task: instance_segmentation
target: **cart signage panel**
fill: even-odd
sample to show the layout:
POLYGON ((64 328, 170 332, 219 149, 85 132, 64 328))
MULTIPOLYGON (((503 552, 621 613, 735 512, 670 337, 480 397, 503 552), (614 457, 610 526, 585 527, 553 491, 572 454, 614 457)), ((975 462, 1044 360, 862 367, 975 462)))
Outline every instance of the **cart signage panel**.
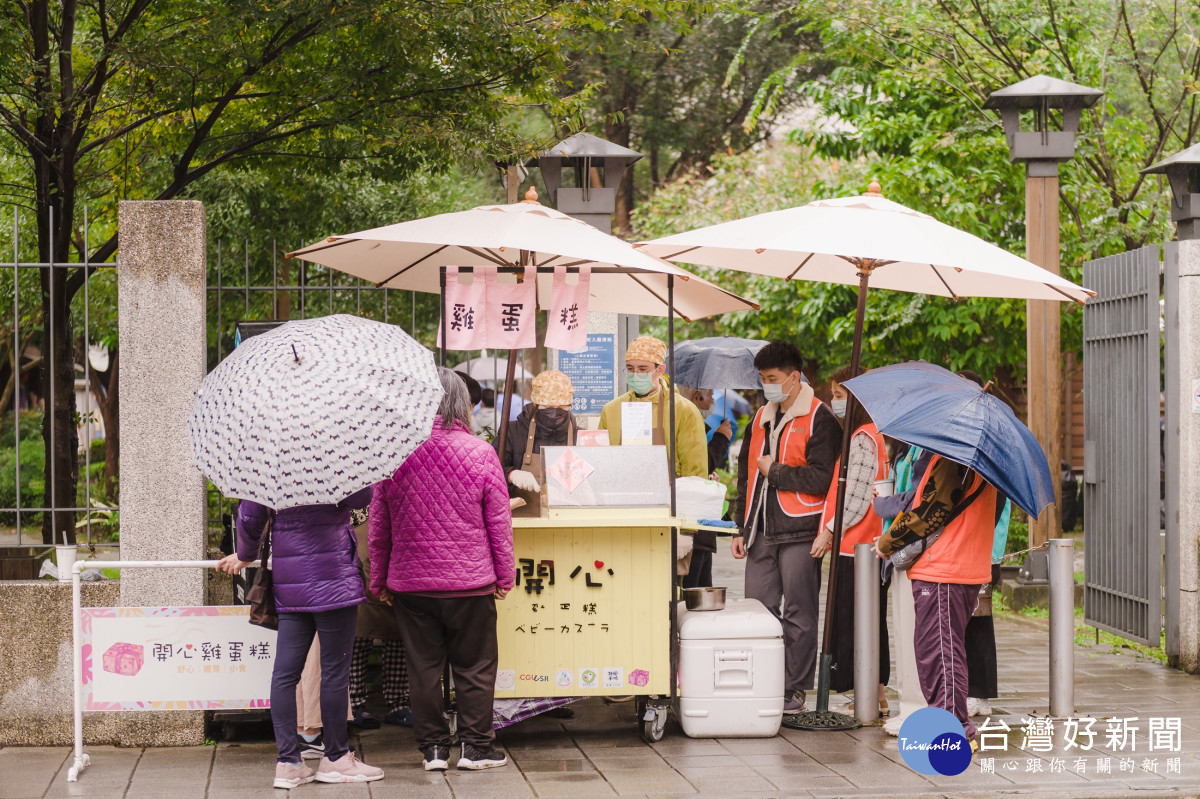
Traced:
POLYGON ((276 648, 276 632, 248 624, 249 606, 205 606, 201 607, 83 608, 81 652, 84 707, 88 711, 248 708, 269 708, 270 683, 276 648))
POLYGON ((517 571, 516 585, 504 601, 497 603, 499 658, 495 697, 510 698, 667 693, 669 689, 670 588, 673 571, 671 561, 671 527, 604 526, 599 519, 593 526, 515 527, 514 536, 517 571))

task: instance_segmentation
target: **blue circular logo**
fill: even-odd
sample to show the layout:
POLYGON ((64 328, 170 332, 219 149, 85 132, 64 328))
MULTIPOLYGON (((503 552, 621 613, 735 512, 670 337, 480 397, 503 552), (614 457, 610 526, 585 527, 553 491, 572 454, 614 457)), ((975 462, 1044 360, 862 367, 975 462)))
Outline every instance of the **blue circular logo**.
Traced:
POLYGON ((972 754, 969 743, 963 733, 962 723, 950 712, 942 708, 929 707, 916 710, 904 721, 899 734, 899 749, 906 764, 919 773, 930 775, 955 776, 962 773, 969 767, 972 754))

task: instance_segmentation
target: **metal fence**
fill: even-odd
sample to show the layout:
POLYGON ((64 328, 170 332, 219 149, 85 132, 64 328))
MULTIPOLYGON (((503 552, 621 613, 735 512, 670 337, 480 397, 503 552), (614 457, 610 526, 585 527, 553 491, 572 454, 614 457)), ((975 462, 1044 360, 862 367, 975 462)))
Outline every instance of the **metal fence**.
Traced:
MULTIPOLYGON (((101 526, 114 530, 119 511, 118 502, 107 500, 96 506, 92 476, 91 433, 95 420, 85 410, 78 423, 82 442, 80 488, 74 502, 46 507, 38 486, 44 484, 44 455, 56 450, 56 434, 51 424, 50 441, 31 431, 41 429, 41 414, 58 400, 51 380, 50 396, 34 398, 34 392, 22 389, 20 376, 42 370, 55 371, 55 348, 46 346, 47 330, 54 325, 54 281, 50 280, 50 318, 44 318, 41 291, 43 270, 95 270, 115 275, 116 263, 75 262, 59 261, 57 253, 52 253, 49 262, 23 259, 22 218, 17 208, 11 210, 11 260, 0 263, 0 293, 8 296, 9 307, 0 312, 0 333, 5 340, 0 347, 12 347, 6 360, 0 355, 0 366, 7 367, 12 383, 12 396, 0 412, 5 441, 11 427, 12 451, 0 447, 0 460, 12 462, 0 464, 0 541, 19 546, 42 542, 41 532, 31 536, 29 528, 41 526, 43 513, 65 513, 78 520, 76 528, 89 546, 116 546, 115 537, 99 535, 101 526), (22 494, 39 496, 32 504, 24 502, 22 494)), ((84 342, 82 362, 73 364, 77 375, 82 375, 82 392, 86 398, 90 389, 92 368, 87 355, 93 332, 93 310, 91 279, 86 279, 70 310, 83 325, 74 334, 84 342)), ((89 252, 87 209, 83 210, 83 253, 89 252)), ((51 485, 56 481, 55 459, 51 458, 51 485)), ((53 216, 49 240, 54 241, 53 216)))
POLYGON ((1160 480, 1160 247, 1153 246, 1083 264, 1083 283, 1099 294, 1085 305, 1083 321, 1085 396, 1084 514, 1086 521, 1085 568, 1085 620, 1088 624, 1152 646, 1159 646, 1161 629, 1160 480))

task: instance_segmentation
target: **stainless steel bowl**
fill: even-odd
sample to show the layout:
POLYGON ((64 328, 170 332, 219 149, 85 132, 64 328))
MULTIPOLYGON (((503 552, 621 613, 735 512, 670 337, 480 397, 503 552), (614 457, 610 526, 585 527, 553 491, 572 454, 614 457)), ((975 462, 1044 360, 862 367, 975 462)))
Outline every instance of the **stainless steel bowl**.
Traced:
POLYGON ((725 606, 726 587, 702 587, 698 588, 682 588, 686 609, 692 611, 716 611, 723 610, 725 606))

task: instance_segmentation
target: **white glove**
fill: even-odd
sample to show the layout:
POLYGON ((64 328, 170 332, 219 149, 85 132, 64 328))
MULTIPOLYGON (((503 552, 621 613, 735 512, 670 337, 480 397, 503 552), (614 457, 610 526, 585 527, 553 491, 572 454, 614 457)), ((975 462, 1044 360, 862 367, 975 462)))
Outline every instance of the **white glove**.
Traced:
POLYGON ((513 470, 509 476, 510 483, 519 489, 534 492, 540 491, 540 487, 532 473, 522 470, 513 470))

